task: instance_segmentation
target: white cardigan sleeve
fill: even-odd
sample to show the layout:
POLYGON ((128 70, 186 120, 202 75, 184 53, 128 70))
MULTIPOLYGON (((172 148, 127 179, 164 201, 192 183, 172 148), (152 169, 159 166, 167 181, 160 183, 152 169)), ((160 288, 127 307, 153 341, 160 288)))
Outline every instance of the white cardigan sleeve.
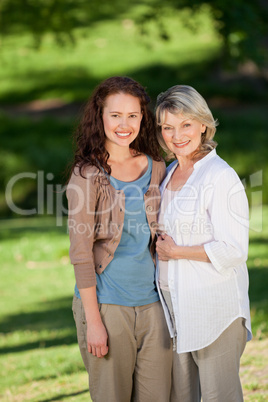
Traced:
POLYGON ((205 251, 214 267, 223 274, 228 273, 228 269, 236 267, 245 262, 246 262, 248 253, 248 231, 249 227, 248 212, 248 203, 244 188, 236 172, 231 168, 226 168, 216 181, 213 186, 212 195, 208 207, 208 211, 213 229, 213 234, 214 240, 204 245, 205 251))

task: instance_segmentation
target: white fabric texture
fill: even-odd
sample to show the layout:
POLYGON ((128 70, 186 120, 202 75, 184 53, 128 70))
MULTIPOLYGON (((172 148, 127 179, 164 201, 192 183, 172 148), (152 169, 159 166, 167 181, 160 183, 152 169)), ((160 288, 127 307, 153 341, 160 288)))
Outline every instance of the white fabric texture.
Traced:
MULTIPOLYGON (((158 220, 159 227, 160 231, 163 227, 163 231, 165 231, 164 226, 165 226, 164 221, 164 216, 166 208, 175 196, 177 192, 166 189, 165 190, 162 195, 161 199, 161 203, 158 220)), ((159 285, 161 289, 161 290, 165 290, 169 292, 168 279, 168 261, 160 261, 159 259, 159 285)))
MULTIPOLYGON (((168 261, 168 285, 173 305, 176 324, 176 334, 174 332, 165 303, 159 291, 171 337, 177 335, 177 352, 181 353, 198 350, 207 346, 214 342, 227 327, 238 317, 244 317, 248 334, 248 340, 252 339, 248 290, 248 273, 246 263, 248 251, 248 204, 243 185, 235 171, 213 151, 195 164, 193 172, 183 187, 170 202, 166 209, 162 220, 166 233, 172 237, 177 245, 188 246, 203 245, 211 263, 182 259, 168 261)), ((169 181, 178 164, 176 160, 169 169, 166 177, 161 186, 161 192, 162 196, 169 181)), ((156 281, 159 288, 159 271, 162 262, 157 261, 157 276, 156 281)))

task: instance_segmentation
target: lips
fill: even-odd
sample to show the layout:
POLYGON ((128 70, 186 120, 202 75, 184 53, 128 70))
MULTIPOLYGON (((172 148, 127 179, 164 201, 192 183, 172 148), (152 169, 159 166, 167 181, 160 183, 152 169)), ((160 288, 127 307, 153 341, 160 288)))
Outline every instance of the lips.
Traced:
POLYGON ((190 140, 187 141, 179 143, 174 143, 174 145, 178 148, 182 148, 186 146, 190 143, 190 140))

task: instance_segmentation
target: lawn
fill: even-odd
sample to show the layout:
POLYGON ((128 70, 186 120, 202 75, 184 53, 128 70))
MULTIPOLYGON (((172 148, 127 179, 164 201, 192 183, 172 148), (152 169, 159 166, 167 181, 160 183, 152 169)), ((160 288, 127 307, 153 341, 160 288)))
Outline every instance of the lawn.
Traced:
POLYGON ((190 14, 171 15, 162 21, 170 35, 169 42, 160 38, 153 22, 147 26, 149 34, 143 37, 129 15, 120 20, 109 20, 92 24, 89 28, 82 28, 75 31, 76 45, 70 43, 63 47, 56 45, 51 35, 46 35, 39 49, 33 47, 33 38, 25 33, 5 38, 1 41, 0 64, 0 241, 1 264, 0 301, 0 397, 4 401, 88 401, 87 378, 78 349, 71 309, 74 280, 73 270, 69 262, 68 252, 69 242, 66 227, 66 218, 55 220, 54 216, 57 202, 61 203, 60 189, 66 184, 63 173, 72 154, 71 137, 77 122, 78 111, 100 80, 112 75, 130 75, 147 87, 154 103, 158 93, 173 85, 181 83, 192 85, 204 95, 220 123, 216 136, 218 154, 234 167, 244 182, 250 203, 251 217, 251 241, 248 264, 249 269, 252 324, 255 339, 248 344, 242 360, 241 374, 246 401, 263 401, 268 399, 267 379, 268 315, 267 285, 268 269, 267 245, 268 237, 268 207, 260 208, 261 202, 268 203, 267 129, 267 83, 254 78, 237 77, 231 73, 219 73, 219 56, 220 43, 206 9, 196 16, 194 33, 185 26, 190 14), (25 209, 35 208, 37 204, 38 179, 43 179, 45 190, 43 195, 44 211, 27 218, 19 216, 8 207, 5 189, 12 178, 24 171, 33 176, 16 181, 12 189, 12 199, 16 206, 25 209), (70 107, 71 113, 53 111, 53 116, 41 109, 55 104, 70 107), (20 112, 21 104, 29 112, 26 116, 20 112))
POLYGON ((190 17, 189 12, 185 11, 179 15, 171 15, 163 20, 166 29, 170 36, 169 42, 161 39, 154 23, 148 25, 148 35, 141 35, 137 26, 129 16, 120 20, 109 20, 92 24, 89 28, 81 28, 74 31, 75 44, 69 43, 64 46, 57 45, 50 34, 46 34, 39 49, 33 47, 33 37, 25 33, 4 38, 1 43, 0 94, 0 105, 31 101, 37 99, 47 99, 58 98, 65 102, 84 101, 98 82, 107 76, 116 75, 128 75, 139 80, 150 89, 150 93, 155 95, 163 89, 163 82, 167 86, 179 80, 186 80, 194 78, 196 83, 200 76, 204 76, 207 64, 211 62, 219 52, 220 43, 208 13, 205 11, 195 17, 195 24, 196 28, 194 32, 185 26, 185 22, 190 17))
MULTIPOLYGON (((1 378, 0 393, 4 401, 88 401, 86 376, 76 341, 76 336, 71 309, 74 280, 73 270, 69 262, 68 253, 69 242, 66 230, 66 220, 61 228, 55 225, 55 218, 33 218, 28 220, 18 219, 2 221, 0 235, 1 240, 0 247, 2 262, 1 267, 0 302, 1 320, 0 324, 1 378)), ((250 279, 250 291, 252 322, 254 340, 248 344, 242 360, 241 373, 246 401, 264 401, 268 394, 266 374, 268 337, 268 318, 267 281, 268 262, 266 248, 268 237, 268 227, 264 224, 263 231, 257 232, 252 230, 248 263, 250 279)), ((268 221, 268 208, 264 206, 263 213, 264 223, 268 221)))

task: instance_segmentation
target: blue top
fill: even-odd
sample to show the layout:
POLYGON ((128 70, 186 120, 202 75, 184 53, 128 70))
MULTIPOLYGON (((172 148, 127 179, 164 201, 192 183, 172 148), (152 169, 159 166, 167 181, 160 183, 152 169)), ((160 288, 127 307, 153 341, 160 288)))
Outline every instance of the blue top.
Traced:
MULTIPOLYGON (((139 306, 149 304, 158 301, 159 297, 156 289, 155 280, 155 267, 149 250, 150 234, 150 230, 145 211, 144 196, 150 184, 152 169, 152 159, 147 156, 148 160, 148 167, 143 176, 136 180, 131 182, 125 182, 118 180, 111 176, 110 179, 111 185, 117 190, 123 190, 125 195, 124 226, 120 242, 115 252, 113 259, 101 274, 96 274, 97 284, 97 292, 98 302, 102 303, 129 306, 139 306)), ((80 297, 77 286, 75 290, 76 296, 80 297)))

